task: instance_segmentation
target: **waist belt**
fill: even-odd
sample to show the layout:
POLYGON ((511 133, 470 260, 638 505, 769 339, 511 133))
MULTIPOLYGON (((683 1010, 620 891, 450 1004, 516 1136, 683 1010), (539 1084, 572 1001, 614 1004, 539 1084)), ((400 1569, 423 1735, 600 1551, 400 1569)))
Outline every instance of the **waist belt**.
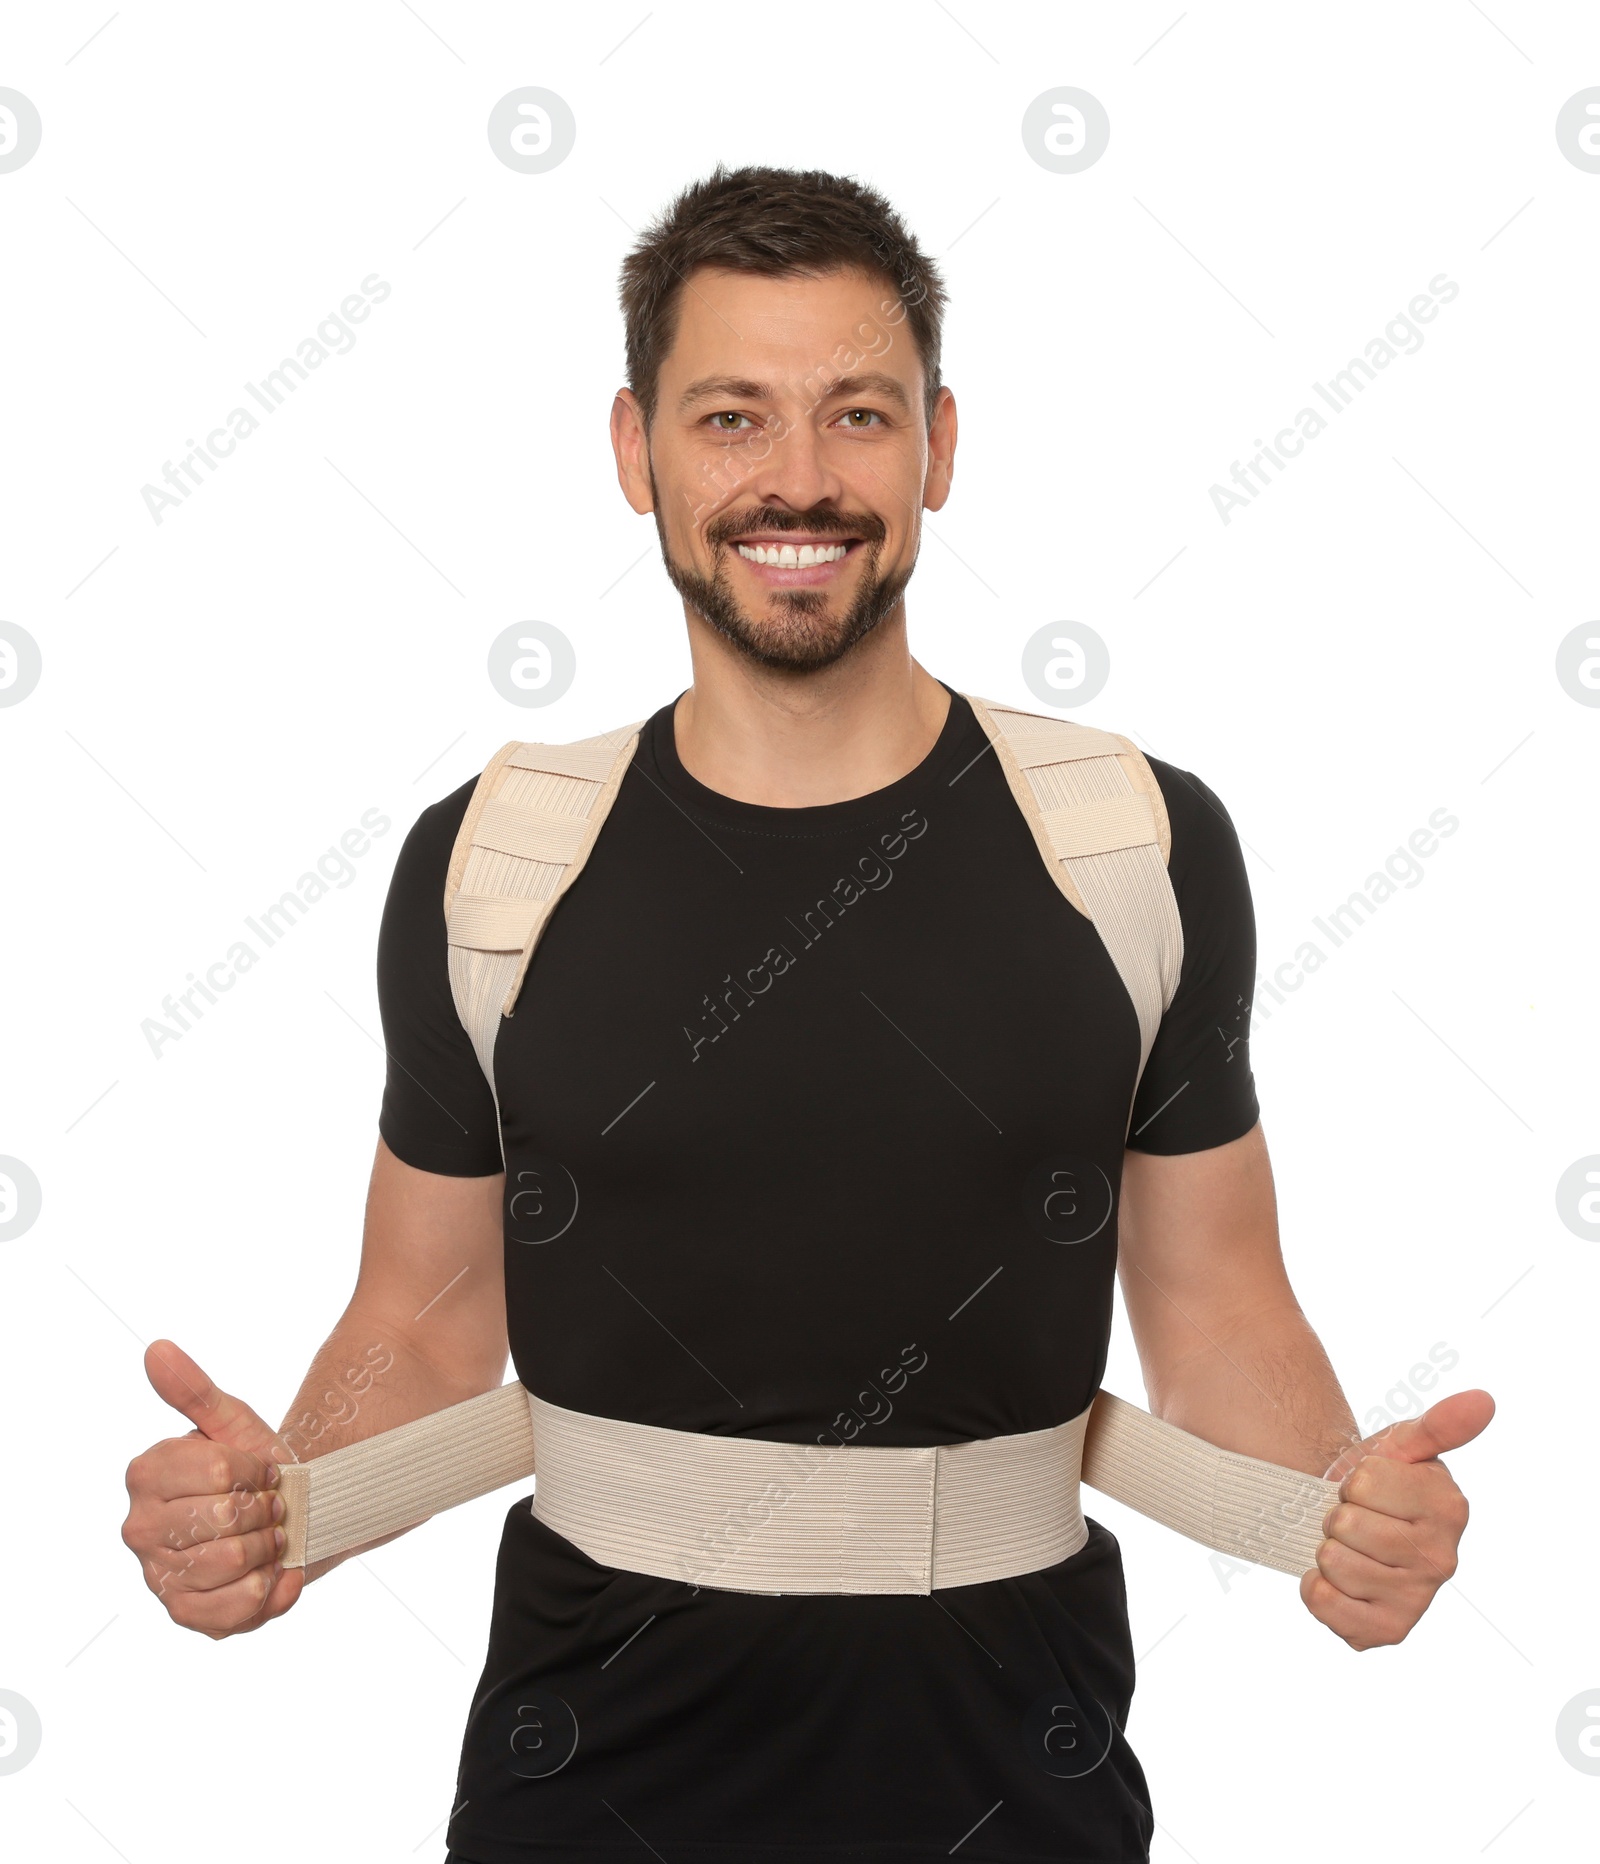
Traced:
POLYGON ((512 1382, 494 1391, 281 1471, 287 1566, 306 1566, 417 1524, 437 1513, 536 1473, 533 1514, 600 1564, 721 1589, 765 1593, 919 1593, 1028 1573, 1056 1563, 1083 1547, 1088 1533, 1079 1505, 1079 1480, 1191 1539, 1242 1560, 1298 1575, 1314 1566, 1325 1515, 1338 1499, 1338 1484, 1213 1446, 1104 1391, 1078 1417, 1051 1428, 934 1446, 803 1444, 669 1429, 565 1409, 512 1382))
POLYGON ((967 1442, 919 1447, 787 1442, 686 1432, 591 1416, 530 1398, 538 1467, 533 1513, 602 1564, 728 1589, 777 1593, 917 1593, 1004 1577, 1054 1564, 1083 1546, 1088 1531, 1078 1506, 1079 1469, 1088 1411, 1054 1428, 967 1442))

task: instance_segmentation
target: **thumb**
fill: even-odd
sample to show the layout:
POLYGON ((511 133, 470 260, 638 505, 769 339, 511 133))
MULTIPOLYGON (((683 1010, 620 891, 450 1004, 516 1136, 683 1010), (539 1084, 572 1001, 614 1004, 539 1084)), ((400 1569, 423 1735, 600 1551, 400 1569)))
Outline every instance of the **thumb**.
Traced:
POLYGON ((1474 1389, 1452 1394, 1440 1400, 1416 1418, 1403 1420, 1370 1438, 1359 1447, 1359 1452, 1410 1463, 1429 1460, 1469 1443, 1486 1429, 1495 1414, 1495 1403, 1488 1391, 1474 1389))
POLYGON ((217 1386, 191 1356, 169 1339, 156 1339, 146 1349, 144 1368, 153 1388, 164 1401, 184 1414, 205 1438, 246 1450, 268 1461, 295 1460, 281 1455, 277 1435, 251 1406, 217 1386))

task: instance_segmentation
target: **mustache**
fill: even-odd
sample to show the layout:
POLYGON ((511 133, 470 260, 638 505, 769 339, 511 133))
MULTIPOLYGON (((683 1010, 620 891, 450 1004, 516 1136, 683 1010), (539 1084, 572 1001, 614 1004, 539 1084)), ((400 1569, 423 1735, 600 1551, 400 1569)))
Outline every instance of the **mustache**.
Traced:
POLYGON ((867 543, 881 543, 887 534, 883 520, 869 514, 852 515, 835 512, 798 513, 785 509, 760 507, 752 511, 721 516, 706 527, 705 538, 710 545, 720 546, 751 532, 802 532, 809 535, 859 539, 867 543))

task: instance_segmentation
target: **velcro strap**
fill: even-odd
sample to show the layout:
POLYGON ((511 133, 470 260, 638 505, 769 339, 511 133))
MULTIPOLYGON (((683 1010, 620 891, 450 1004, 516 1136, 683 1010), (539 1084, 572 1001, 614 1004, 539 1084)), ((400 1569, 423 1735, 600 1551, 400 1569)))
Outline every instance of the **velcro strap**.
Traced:
POLYGON ((506 764, 515 768, 602 782, 608 778, 617 759, 622 744, 612 738, 596 738, 565 744, 522 743, 506 757, 506 764))
POLYGON ((995 713, 995 718, 1019 765, 1025 769, 1054 763, 1121 754, 1126 749, 1112 733, 1072 721, 1037 718, 1030 715, 995 713))
POLYGON ((390 1534, 533 1473, 534 1461, 532 1422, 526 1389, 515 1381, 490 1392, 281 1470, 279 1488, 284 1500, 285 1566, 309 1565, 390 1534))
POLYGON ((1102 1390, 1087 1411, 1061 1425, 1018 1435, 928 1447, 803 1444, 685 1432, 570 1411, 535 1397, 516 1382, 282 1471, 286 1565, 308 1564, 358 1546, 532 1473, 538 1462, 533 1512, 600 1564, 742 1592, 924 1592, 1042 1570, 1080 1549, 1087 1532, 1078 1502, 1078 1480, 1206 1547, 1296 1576, 1315 1568, 1324 1518, 1340 1497, 1337 1483, 1219 1448, 1102 1390))
POLYGON ((487 951, 522 951, 530 936, 550 910, 553 901, 458 893, 451 904, 448 924, 447 941, 449 945, 487 951))
POLYGON ((585 817, 558 815, 497 796, 486 801, 472 835, 475 846, 536 860, 560 864, 568 863, 575 857, 591 826, 585 817))
POLYGON ((1148 1517, 1214 1550, 1298 1576, 1314 1568, 1326 1513, 1340 1500, 1339 1484, 1283 1466, 1221 1449, 1101 1389, 1093 1404, 1082 1464, 1082 1481, 1148 1517))
POLYGON ((916 1593, 982 1583, 1056 1564, 1084 1546, 1088 1531, 1078 1504, 1078 1468, 1088 1411, 1053 1428, 953 1445, 898 1446, 820 1441, 812 1445, 670 1429, 576 1412, 530 1395, 538 1468, 534 1515, 599 1564, 723 1589, 769 1593, 916 1593))
POLYGON ((1058 860, 1107 852, 1117 849, 1157 843, 1158 837, 1151 799, 1140 791, 1042 812, 1043 822, 1058 860))

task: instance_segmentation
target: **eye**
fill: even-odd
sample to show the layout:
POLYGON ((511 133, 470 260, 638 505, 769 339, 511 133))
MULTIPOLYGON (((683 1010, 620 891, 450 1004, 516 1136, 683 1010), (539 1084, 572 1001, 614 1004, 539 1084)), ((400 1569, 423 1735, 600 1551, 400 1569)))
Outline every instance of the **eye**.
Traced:
POLYGON ((727 423, 750 422, 751 426, 756 424, 746 415, 733 410, 722 410, 710 415, 707 419, 715 431, 731 434, 742 430, 736 425, 723 425, 727 423))
POLYGON ((839 418, 845 425, 855 431, 867 431, 869 422, 884 423, 884 418, 878 411, 865 408, 854 408, 847 411, 839 418), (865 417, 858 421, 856 417, 865 417))

